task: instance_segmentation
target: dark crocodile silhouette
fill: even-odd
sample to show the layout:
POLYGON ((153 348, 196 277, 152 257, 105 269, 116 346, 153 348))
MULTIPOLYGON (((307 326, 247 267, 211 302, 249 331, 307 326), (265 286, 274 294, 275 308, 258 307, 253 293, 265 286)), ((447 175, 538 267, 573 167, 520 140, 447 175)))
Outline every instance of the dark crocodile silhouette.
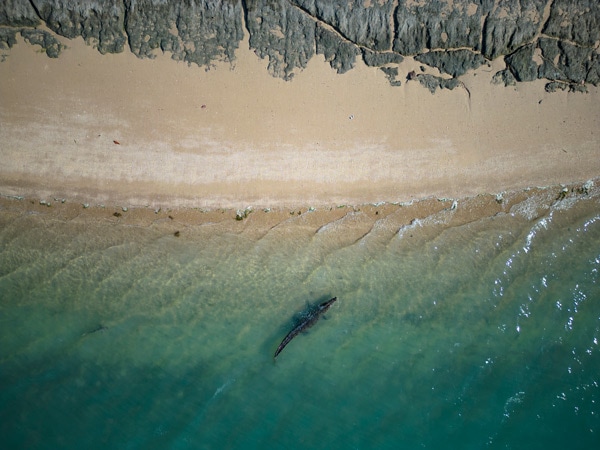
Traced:
POLYGON ((299 324, 290 331, 282 341, 274 354, 274 358, 276 358, 289 342, 300 333, 314 325, 318 320, 331 306, 337 299, 337 297, 333 298, 320 304, 316 307, 309 310, 305 317, 301 320, 299 324))
POLYGON ((97 333, 102 333, 109 329, 108 328, 108 327, 101 325, 99 325, 94 329, 87 332, 85 332, 80 336, 83 337, 97 333))

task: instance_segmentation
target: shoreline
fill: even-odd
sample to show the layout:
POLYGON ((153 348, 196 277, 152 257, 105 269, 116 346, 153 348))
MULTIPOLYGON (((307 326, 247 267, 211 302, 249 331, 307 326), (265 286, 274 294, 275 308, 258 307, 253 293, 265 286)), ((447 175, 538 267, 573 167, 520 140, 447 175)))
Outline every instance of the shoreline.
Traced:
POLYGON ((292 207, 277 206, 269 208, 249 205, 245 209, 225 208, 135 206, 116 203, 81 203, 76 200, 58 197, 22 197, 0 193, 0 216, 4 222, 24 217, 36 217, 44 221, 68 222, 86 224, 103 224, 113 226, 153 227, 180 237, 187 230, 204 227, 211 232, 224 233, 241 233, 260 237, 278 227, 292 227, 314 233, 334 224, 342 227, 350 234, 345 239, 358 239, 365 236, 378 224, 396 233, 415 224, 420 225, 429 220, 444 227, 453 227, 505 214, 520 215, 529 220, 536 220, 561 203, 560 209, 567 209, 576 203, 587 202, 592 210, 600 210, 600 177, 584 182, 537 187, 457 198, 445 198, 431 197, 405 202, 388 202, 292 207))

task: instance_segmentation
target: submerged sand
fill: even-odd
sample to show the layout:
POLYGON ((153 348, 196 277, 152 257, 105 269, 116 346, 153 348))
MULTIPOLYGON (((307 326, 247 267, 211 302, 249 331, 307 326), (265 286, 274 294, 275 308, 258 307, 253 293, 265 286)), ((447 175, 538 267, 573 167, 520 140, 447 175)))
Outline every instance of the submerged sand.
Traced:
MULTIPOLYGON (((437 197, 458 198, 584 181, 600 175, 600 92, 593 86, 588 94, 546 93, 542 82, 523 83, 509 88, 491 84, 492 75, 504 66, 501 60, 461 77, 467 89, 431 93, 413 80, 392 88, 380 70, 362 65, 340 76, 320 57, 316 57, 290 83, 270 76, 265 62, 250 51, 243 41, 234 65, 220 64, 208 70, 176 62, 164 55, 142 61, 131 54, 102 55, 79 40, 63 40, 69 47, 57 60, 49 58, 21 40, 0 65, 0 194, 35 199, 63 198, 80 209, 83 203, 114 205, 148 206, 151 210, 173 208, 222 208, 279 208, 287 214, 297 208, 407 201, 437 197)), ((401 66, 400 74, 419 68, 409 57, 401 66)))

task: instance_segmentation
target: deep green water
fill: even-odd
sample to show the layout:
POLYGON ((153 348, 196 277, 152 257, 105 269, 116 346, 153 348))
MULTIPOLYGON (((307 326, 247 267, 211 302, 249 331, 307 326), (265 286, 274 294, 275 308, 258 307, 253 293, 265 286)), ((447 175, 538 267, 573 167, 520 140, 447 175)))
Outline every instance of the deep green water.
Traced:
POLYGON ((348 244, 344 239, 353 216, 313 233, 295 232, 293 222, 277 227, 260 239, 241 234, 215 232, 210 226, 190 227, 178 238, 159 229, 41 220, 34 216, 3 220, 0 235, 0 439, 3 448, 155 448, 159 449, 242 448, 415 449, 419 448, 504 449, 600 449, 600 207, 589 201, 556 207, 531 221, 521 214, 506 214, 456 227, 445 226, 451 211, 399 230, 389 230, 384 220, 360 241, 348 244), (274 362, 272 354, 306 305, 333 296, 340 298, 323 320, 291 342, 274 362))

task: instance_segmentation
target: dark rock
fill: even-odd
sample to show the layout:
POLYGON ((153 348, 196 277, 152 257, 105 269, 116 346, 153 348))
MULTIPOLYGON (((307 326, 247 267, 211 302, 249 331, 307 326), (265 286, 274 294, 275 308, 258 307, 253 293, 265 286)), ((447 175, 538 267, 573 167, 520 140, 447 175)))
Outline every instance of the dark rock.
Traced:
POLYGON ((43 51, 45 51, 49 58, 57 58, 65 47, 61 42, 57 40, 55 36, 44 30, 32 29, 23 28, 20 32, 25 41, 33 45, 40 45, 43 51))
POLYGON ((173 53, 173 59, 180 60, 183 47, 180 43, 175 23, 179 12, 179 4, 164 2, 155 2, 151 0, 125 0, 126 10, 124 17, 124 26, 131 52, 140 57, 154 58, 156 50, 173 53))
POLYGON ((498 2, 498 7, 494 7, 484 19, 482 32, 483 38, 481 52, 487 59, 494 59, 502 55, 510 54, 523 45, 532 41, 538 32, 542 24, 544 10, 549 0, 521 0, 498 2))
POLYGON ((394 15, 396 32, 393 44, 393 50, 404 55, 415 55, 423 52, 428 49, 454 49, 467 47, 479 51, 482 40, 482 24, 484 19, 490 12, 494 4, 494 0, 477 0, 461 2, 456 1, 432 0, 425 2, 418 2, 411 0, 399 0, 397 9, 394 15))
POLYGON ((598 84, 599 61, 598 55, 593 48, 582 47, 558 40, 546 38, 542 38, 537 42, 542 53, 543 62, 538 71, 538 77, 548 79, 574 83, 577 84, 588 82, 594 84, 598 84))
POLYGON ((62 0, 38 0, 32 2, 49 28, 58 34, 70 38, 82 36, 88 44, 94 44, 101 53, 121 53, 128 42, 131 52, 140 57, 153 57, 156 50, 172 53, 174 59, 181 60, 207 67, 211 62, 221 60, 231 60, 243 36, 242 23, 242 9, 240 1, 221 1, 209 0, 174 2, 151 0, 106 0, 102 2, 94 1, 62 0))
POLYGON ((505 62, 517 81, 532 81, 538 78, 538 65, 535 63, 534 58, 535 47, 532 43, 524 46, 505 58, 505 62))
POLYGON ((9 25, 15 27, 32 27, 40 25, 41 21, 32 5, 32 2, 23 0, 3 0, 0 3, 0 25, 9 25))
POLYGON ((287 0, 247 0, 244 2, 245 8, 246 26, 250 34, 250 45, 258 56, 269 59, 268 70, 273 75, 287 80, 292 79, 297 68, 305 68, 308 62, 315 55, 315 22, 302 9, 291 6, 287 0))
POLYGON ((596 0, 554 0, 551 8, 549 17, 543 29, 543 33, 548 36, 590 47, 594 46, 596 42, 600 40, 600 2, 596 0))
POLYGON ((319 24, 316 29, 316 53, 325 55, 325 60, 329 62, 332 68, 336 69, 338 73, 344 73, 354 67, 356 56, 361 53, 354 44, 344 39, 334 32, 319 24))
POLYGON ((545 91, 551 93, 553 93, 559 91, 564 91, 568 90, 569 86, 567 83, 555 81, 554 81, 547 83, 545 86, 545 91))
POLYGON ((31 4, 35 7, 37 13, 50 29, 60 35, 71 39, 82 36, 87 43, 96 46, 101 53, 117 53, 123 51, 126 40, 123 24, 125 9, 124 1, 116 0, 95 1, 91 0, 84 1, 76 0, 32 0, 31 4))
POLYGON ((456 1, 433 0, 426 2, 417 2, 409 0, 400 0, 395 13, 396 35, 394 41, 394 50, 405 55, 413 55, 422 53, 426 50, 467 48, 481 53, 489 60, 501 55, 510 53, 533 39, 541 25, 544 9, 548 0, 521 0, 517 2, 499 2, 496 7, 494 0, 456 1))
POLYGON ((400 86, 402 81, 398 80, 397 81, 398 72, 399 74, 398 68, 394 67, 393 68, 385 67, 381 67, 380 70, 381 70, 385 73, 388 80, 392 86, 400 86))
POLYGON ((404 59, 401 55, 391 52, 375 52, 366 48, 362 48, 363 59, 366 65, 373 67, 377 67, 382 66, 388 64, 397 64, 401 63, 404 59))
POLYGON ((416 56, 415 60, 437 68, 442 72, 455 77, 461 76, 469 70, 475 69, 486 62, 485 58, 480 54, 464 49, 459 50, 447 51, 433 51, 416 56))
POLYGON ((568 83, 556 81, 553 81, 546 84, 545 88, 546 92, 553 93, 553 92, 562 91, 568 90, 570 92, 574 92, 587 93, 588 91, 586 86, 582 84, 578 84, 568 83))
POLYGON ((586 85, 582 83, 578 84, 569 83, 569 92, 575 92, 584 93, 588 93, 588 89, 586 85))
POLYGON ((0 49, 7 49, 12 48, 12 46, 16 44, 16 35, 19 29, 4 27, 0 27, 0 49))
POLYGON ((193 62, 200 66, 208 66, 211 61, 232 61, 235 57, 235 51, 243 37, 242 9, 240 1, 224 1, 204 0, 194 3, 181 10, 175 22, 180 38, 184 44, 184 54, 183 59, 188 62, 193 62))
POLYGON ((586 83, 589 83, 597 87, 600 83, 600 55, 597 51, 591 55, 590 61, 589 68, 586 75, 586 83))
POLYGON ((154 0, 125 0, 125 27, 131 52, 141 57, 154 57, 156 50, 173 53, 171 58, 209 67, 214 61, 233 61, 234 53, 243 37, 242 20, 242 9, 240 1, 225 1, 203 0, 195 2, 158 2, 154 0))
POLYGON ((391 22, 393 1, 376 1, 366 2, 362 0, 290 0, 291 3, 299 7, 311 16, 331 26, 345 38, 359 46, 378 51, 388 50, 391 48, 392 32, 391 22))
POLYGON ((452 90, 457 87, 461 85, 461 83, 458 79, 454 78, 447 79, 439 77, 429 74, 420 74, 416 76, 416 77, 422 85, 429 89, 432 94, 438 89, 447 89, 452 90))
POLYGON ((492 77, 492 84, 503 84, 506 86, 512 86, 516 85, 517 81, 515 77, 512 72, 508 68, 503 70, 499 71, 492 77))

